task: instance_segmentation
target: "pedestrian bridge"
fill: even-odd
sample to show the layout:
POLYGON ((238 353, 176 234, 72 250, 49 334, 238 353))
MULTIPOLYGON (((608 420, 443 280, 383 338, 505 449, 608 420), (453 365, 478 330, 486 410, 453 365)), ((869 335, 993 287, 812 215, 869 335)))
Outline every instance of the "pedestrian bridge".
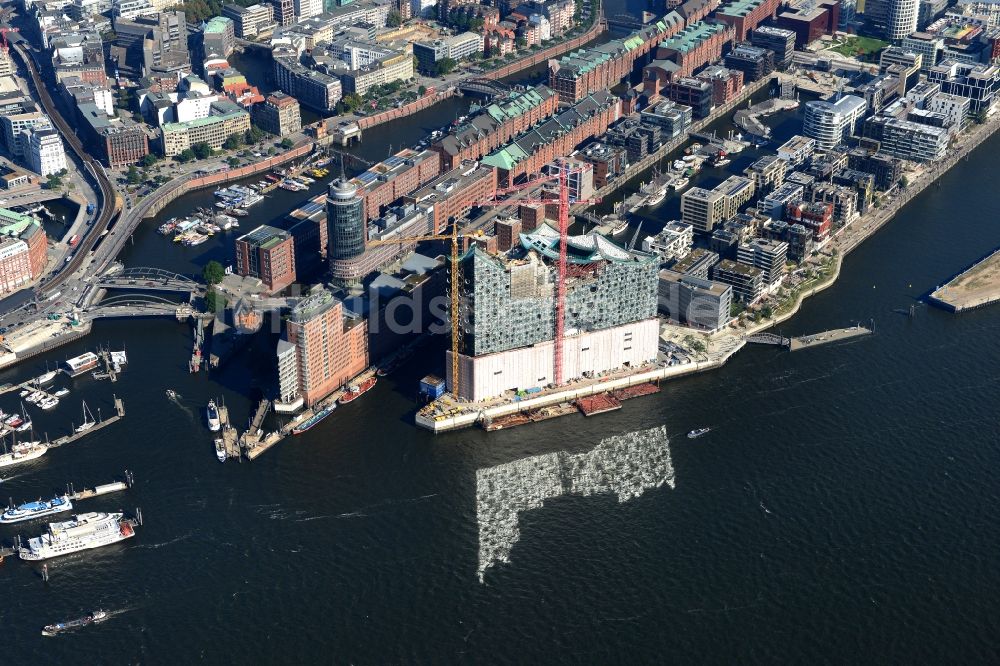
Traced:
POLYGON ((749 336, 746 340, 750 343, 789 347, 791 344, 791 340, 782 336, 770 333, 761 333, 749 336))
POLYGON ((107 289, 176 292, 201 294, 204 290, 204 285, 190 277, 162 269, 150 267, 132 267, 110 274, 106 274, 98 279, 97 286, 107 289))
POLYGON ((510 86, 500 81, 482 78, 468 78, 459 82, 456 87, 464 94, 474 94, 492 97, 506 93, 510 90, 510 86))

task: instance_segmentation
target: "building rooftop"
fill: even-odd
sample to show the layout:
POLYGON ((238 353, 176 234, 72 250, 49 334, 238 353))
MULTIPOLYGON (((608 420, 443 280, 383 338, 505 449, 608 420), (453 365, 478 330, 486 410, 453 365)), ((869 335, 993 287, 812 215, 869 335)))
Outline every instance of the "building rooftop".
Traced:
POLYGON ((763 4, 765 0, 733 0, 718 8, 716 14, 737 17, 742 17, 746 16, 763 4))
MULTIPOLYGON (((659 262, 658 256, 623 248, 595 231, 585 235, 571 236, 567 237, 567 258, 570 263, 587 264, 599 261, 630 262, 659 262)), ((521 246, 527 250, 534 250, 551 260, 558 261, 560 256, 559 247, 560 233, 545 222, 533 231, 519 234, 521 246)))
POLYGON ((700 21, 691 25, 660 44, 660 48, 675 50, 681 53, 685 53, 697 47, 704 41, 729 29, 723 24, 700 21))

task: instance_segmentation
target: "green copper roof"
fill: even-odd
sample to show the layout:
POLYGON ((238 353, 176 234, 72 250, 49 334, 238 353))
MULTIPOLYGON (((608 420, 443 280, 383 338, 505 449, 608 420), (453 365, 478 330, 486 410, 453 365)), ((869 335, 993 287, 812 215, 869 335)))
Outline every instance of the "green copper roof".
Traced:
POLYGON ((30 225, 38 225, 37 221, 31 217, 8 209, 0 208, 0 234, 8 236, 20 236, 30 225))

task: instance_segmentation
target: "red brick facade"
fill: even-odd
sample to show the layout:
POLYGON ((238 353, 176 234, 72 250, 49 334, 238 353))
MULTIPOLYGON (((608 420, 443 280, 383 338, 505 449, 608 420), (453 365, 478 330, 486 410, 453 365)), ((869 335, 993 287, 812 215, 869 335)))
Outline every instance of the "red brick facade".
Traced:
POLYGON ((720 8, 716 13, 716 19, 733 27, 735 31, 737 43, 746 41, 749 32, 768 19, 776 17, 781 0, 760 0, 759 4, 747 12, 736 11, 732 14, 725 13, 736 3, 728 3, 720 8))

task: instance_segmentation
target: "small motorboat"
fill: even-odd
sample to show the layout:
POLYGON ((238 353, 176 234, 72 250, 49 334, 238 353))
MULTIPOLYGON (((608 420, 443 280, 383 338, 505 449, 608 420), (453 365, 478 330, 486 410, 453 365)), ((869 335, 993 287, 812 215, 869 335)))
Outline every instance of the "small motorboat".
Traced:
POLYGON ((710 428, 702 428, 693 430, 688 433, 687 436, 689 439, 693 439, 698 438, 710 432, 710 428))
POLYGON ((225 462, 227 459, 227 453, 225 447, 223 438, 216 438, 214 441, 215 450, 217 458, 220 462, 225 462))
POLYGON ((175 400, 179 398, 179 394, 175 391, 171 389, 167 389, 166 392, 166 396, 170 399, 175 400))

